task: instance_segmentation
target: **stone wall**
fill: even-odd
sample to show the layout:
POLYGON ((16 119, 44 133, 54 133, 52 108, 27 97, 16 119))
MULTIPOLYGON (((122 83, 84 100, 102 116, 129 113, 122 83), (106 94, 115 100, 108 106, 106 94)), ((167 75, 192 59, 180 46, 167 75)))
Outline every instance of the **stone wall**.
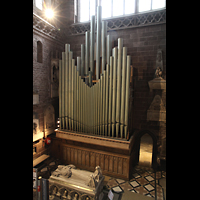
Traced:
POLYGON ((51 58, 55 58, 57 55, 57 57, 61 58, 61 52, 62 52, 64 48, 64 44, 62 44, 36 31, 33 31, 33 92, 39 95, 39 103, 35 105, 33 105, 33 112, 35 112, 38 114, 39 122, 39 128, 42 133, 44 130, 44 112, 47 105, 52 104, 55 110, 55 120, 57 119, 58 115, 58 97, 55 97, 51 98, 51 58), (38 62, 37 61, 37 43, 39 40, 42 44, 42 54, 43 54, 42 58, 42 63, 38 62), (58 52, 56 56, 56 52, 56 51, 58 52))

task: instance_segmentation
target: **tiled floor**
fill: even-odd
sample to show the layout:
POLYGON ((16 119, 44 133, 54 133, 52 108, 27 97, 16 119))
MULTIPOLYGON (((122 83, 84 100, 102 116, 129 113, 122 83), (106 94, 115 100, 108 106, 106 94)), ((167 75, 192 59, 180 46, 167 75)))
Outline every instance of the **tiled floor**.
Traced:
MULTIPOLYGON (((155 173, 147 168, 143 167, 136 167, 130 180, 131 181, 127 181, 120 179, 114 178, 107 176, 105 176, 105 178, 104 183, 108 190, 112 189, 115 192, 126 193, 126 191, 130 191, 131 192, 136 193, 147 196, 147 197, 151 197, 155 198, 155 173)), ((165 189, 160 185, 164 185, 165 188, 165 184, 166 179, 166 172, 162 171, 163 172, 159 171, 160 172, 156 172, 156 184, 157 200, 166 200, 166 194, 164 194, 164 191, 166 191, 166 188, 165 189)), ((35 196, 33 191, 33 199, 37 198, 35 196)))
MULTIPOLYGON (((141 194, 147 196, 151 197, 155 197, 155 174, 154 172, 147 169, 147 168, 142 167, 140 167, 135 168, 132 178, 131 177, 130 181, 125 181, 120 179, 110 178, 107 183, 106 185, 108 189, 111 189, 116 192, 126 192, 126 190, 128 190, 132 192, 141 194)), ((157 200, 166 200, 164 196, 164 190, 158 181, 166 177, 166 172, 162 171, 163 172, 159 171, 160 172, 156 172, 156 184, 157 200)))

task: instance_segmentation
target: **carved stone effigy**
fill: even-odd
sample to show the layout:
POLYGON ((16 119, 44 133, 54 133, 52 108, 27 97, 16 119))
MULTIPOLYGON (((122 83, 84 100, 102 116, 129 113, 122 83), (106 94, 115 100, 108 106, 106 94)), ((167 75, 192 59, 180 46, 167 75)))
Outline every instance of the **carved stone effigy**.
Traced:
POLYGON ((52 196, 56 196, 62 199, 81 200, 102 200, 98 197, 102 191, 103 187, 104 176, 102 174, 100 166, 97 166, 94 173, 88 171, 76 169, 77 168, 73 165, 58 165, 58 167, 52 174, 49 179, 49 190, 50 198, 52 198, 52 196))

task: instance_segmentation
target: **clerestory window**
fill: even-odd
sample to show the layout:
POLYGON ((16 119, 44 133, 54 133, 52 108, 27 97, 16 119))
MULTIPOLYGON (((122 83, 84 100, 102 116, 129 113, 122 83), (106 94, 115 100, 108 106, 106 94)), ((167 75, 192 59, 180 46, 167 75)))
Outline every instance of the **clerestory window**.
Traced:
POLYGON ((42 10, 43 8, 43 0, 35 0, 35 5, 38 9, 42 10))
POLYGON ((166 0, 74 0, 75 13, 75 17, 76 15, 78 19, 78 22, 86 22, 90 21, 92 15, 96 15, 96 9, 98 5, 102 5, 102 19, 133 14, 134 14, 147 11, 164 8, 166 7, 166 0))

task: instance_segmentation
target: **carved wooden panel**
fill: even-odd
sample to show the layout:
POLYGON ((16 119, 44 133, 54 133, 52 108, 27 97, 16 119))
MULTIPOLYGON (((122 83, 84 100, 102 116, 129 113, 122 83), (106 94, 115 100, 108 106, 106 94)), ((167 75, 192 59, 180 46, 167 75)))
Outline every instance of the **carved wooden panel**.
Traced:
POLYGON ((85 166, 85 151, 82 151, 82 165, 85 166))
POLYGON ((123 157, 123 174, 126 175, 127 173, 127 159, 124 159, 123 157))
POLYGON ((77 151, 79 150, 75 149, 74 150, 74 160, 75 166, 78 162, 78 157, 77 159, 78 154, 77 156, 78 152, 77 151))
POLYGON ((67 158, 68 164, 71 160, 70 158, 71 156, 70 157, 71 152, 70 154, 70 148, 68 146, 67 151, 67 158))
POLYGON ((96 153, 96 166, 99 166, 100 164, 100 154, 96 153))
POLYGON ((86 151, 86 166, 89 166, 89 153, 90 152, 86 151))
POLYGON ((82 155, 81 154, 81 150, 78 150, 78 164, 81 165, 81 159, 82 155))
POLYGON ((118 159, 118 173, 122 174, 122 158, 120 156, 118 159))
POLYGON ((113 170, 116 174, 118 171, 118 158, 116 157, 114 157, 114 168, 113 170))
POLYGON ((113 176, 118 176, 122 178, 128 178, 129 176, 129 158, 126 156, 125 158, 123 155, 113 154, 110 155, 109 152, 105 152, 90 149, 90 151, 83 148, 69 145, 69 146, 64 144, 62 150, 63 148, 63 160, 65 163, 77 165, 81 168, 82 167, 85 169, 92 170, 90 169, 95 169, 95 167, 99 165, 101 168, 103 173, 109 173, 109 175, 113 173, 113 176))
POLYGON ((107 155, 105 155, 105 168, 104 168, 107 172, 108 170, 108 162, 109 156, 107 155))
POLYGON ((94 152, 90 152, 90 166, 95 168, 95 153, 94 152))
POLYGON ((65 147, 63 147, 63 158, 65 162, 67 159, 67 152, 66 154, 67 148, 65 147))
POLYGON ((113 156, 109 156, 109 171, 111 171, 112 173, 113 169, 113 156))
POLYGON ((100 166, 102 170, 106 169, 104 167, 104 155, 102 154, 100 154, 100 166))
POLYGON ((71 162, 73 165, 74 161, 74 150, 75 149, 71 148, 71 162))

